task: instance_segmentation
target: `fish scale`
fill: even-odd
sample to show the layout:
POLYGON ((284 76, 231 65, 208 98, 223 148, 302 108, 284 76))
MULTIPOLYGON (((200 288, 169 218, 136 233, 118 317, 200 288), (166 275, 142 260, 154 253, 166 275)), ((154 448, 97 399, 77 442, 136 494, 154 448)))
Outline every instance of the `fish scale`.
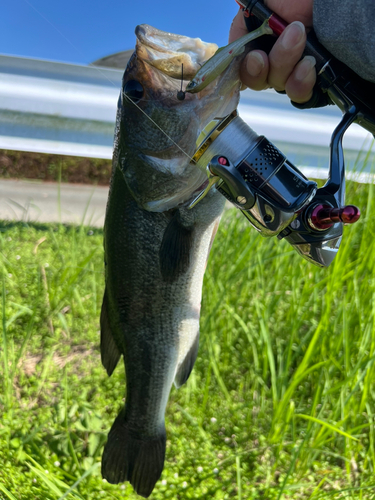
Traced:
POLYGON ((206 124, 216 116, 225 116, 237 107, 239 92, 238 64, 234 64, 202 93, 190 96, 183 102, 177 100, 175 91, 181 83, 170 76, 179 72, 170 63, 185 57, 190 58, 190 67, 197 70, 204 59, 215 50, 213 45, 168 33, 144 25, 136 30, 138 37, 136 51, 124 74, 123 94, 128 81, 142 82, 144 96, 135 104, 123 95, 119 100, 115 133, 112 175, 104 229, 105 269, 106 284, 101 314, 101 347, 102 363, 110 376, 123 355, 126 375, 126 390, 125 405, 112 425, 102 457, 102 475, 111 483, 130 481, 137 493, 145 497, 150 495, 163 470, 166 441, 164 418, 169 395, 173 382, 178 387, 185 383, 193 367, 198 352, 199 324, 203 278, 209 253, 225 203, 225 198, 214 189, 192 211, 187 208, 207 177, 188 158, 194 152, 196 140, 206 124), (144 113, 148 114, 168 133, 166 137, 144 113), (177 57, 167 45, 172 39, 178 47, 177 57), (194 43, 198 44, 196 60, 192 58, 194 43), (153 48, 145 47, 149 36, 153 48), (188 55, 181 50, 185 43, 188 55), (169 74, 162 73, 165 66, 169 74))

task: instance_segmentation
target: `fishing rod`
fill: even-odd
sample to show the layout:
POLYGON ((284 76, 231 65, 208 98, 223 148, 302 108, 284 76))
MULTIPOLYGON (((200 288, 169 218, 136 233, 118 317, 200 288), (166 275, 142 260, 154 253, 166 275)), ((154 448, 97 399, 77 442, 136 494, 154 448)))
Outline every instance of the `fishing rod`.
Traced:
MULTIPOLYGON (((230 116, 210 122, 198 138, 194 162, 208 174, 208 185, 190 205, 192 207, 202 199, 213 186, 246 216, 249 222, 265 237, 275 236, 287 240, 302 257, 321 267, 329 266, 338 252, 342 238, 343 225, 355 223, 360 217, 359 207, 345 204, 345 166, 342 139, 349 126, 356 122, 371 133, 375 134, 375 85, 363 79, 343 63, 339 61, 318 42, 315 34, 312 30, 308 35, 304 55, 312 55, 316 59, 317 81, 311 108, 328 103, 335 103, 342 111, 342 118, 331 136, 328 180, 323 187, 318 188, 316 182, 309 180, 265 136, 258 136, 234 111, 230 116)), ((273 31, 273 37, 280 35, 289 24, 269 9, 259 0, 236 0, 243 8, 248 27, 254 28, 254 19, 267 24, 273 31)), ((192 93, 198 82, 202 88, 201 79, 194 78, 185 90, 192 93)), ((203 68, 199 72, 208 71, 203 68)))

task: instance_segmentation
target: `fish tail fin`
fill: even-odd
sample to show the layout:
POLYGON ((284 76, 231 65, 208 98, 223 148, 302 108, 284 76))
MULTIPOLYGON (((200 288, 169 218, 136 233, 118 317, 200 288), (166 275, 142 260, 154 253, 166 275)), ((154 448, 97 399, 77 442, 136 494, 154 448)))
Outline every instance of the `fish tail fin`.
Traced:
POLYGON ((110 483, 115 484, 126 481, 130 482, 137 494, 146 498, 151 494, 157 481, 160 478, 164 465, 166 442, 166 435, 164 426, 159 435, 148 439, 135 437, 124 420, 124 414, 122 411, 115 421, 109 433, 107 442, 103 453, 102 462, 102 476, 110 483))
POLYGON ((112 335, 109 318, 108 307, 108 298, 107 289, 105 289, 102 306, 100 318, 101 342, 100 341, 101 353, 101 357, 102 363, 110 377, 115 368, 121 356, 121 354, 117 347, 112 335))

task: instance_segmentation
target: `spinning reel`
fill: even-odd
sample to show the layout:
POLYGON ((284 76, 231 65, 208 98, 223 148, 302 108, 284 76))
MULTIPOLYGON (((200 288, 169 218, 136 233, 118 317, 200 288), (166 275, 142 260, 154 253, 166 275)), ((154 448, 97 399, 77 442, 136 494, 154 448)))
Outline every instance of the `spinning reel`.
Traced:
MULTIPOLYGON (((285 238, 302 257, 321 267, 329 266, 338 252, 342 237, 343 225, 356 222, 360 216, 360 210, 352 205, 345 205, 345 167, 342 141, 344 133, 352 123, 357 123, 370 132, 375 134, 375 85, 361 78, 344 64, 337 60, 318 42, 314 33, 309 32, 305 53, 315 57, 318 77, 314 98, 316 102, 335 103, 342 111, 343 117, 331 136, 329 173, 327 183, 319 189, 315 182, 307 179, 274 145, 263 136, 259 136, 234 112, 230 116, 210 122, 198 138, 194 162, 208 174, 208 186, 192 203, 192 208, 213 186, 245 215, 251 224, 265 237, 276 236, 280 239, 285 238)), ((262 22, 267 20, 274 33, 279 36, 288 24, 258 0, 239 0, 248 16, 254 16, 262 22)))

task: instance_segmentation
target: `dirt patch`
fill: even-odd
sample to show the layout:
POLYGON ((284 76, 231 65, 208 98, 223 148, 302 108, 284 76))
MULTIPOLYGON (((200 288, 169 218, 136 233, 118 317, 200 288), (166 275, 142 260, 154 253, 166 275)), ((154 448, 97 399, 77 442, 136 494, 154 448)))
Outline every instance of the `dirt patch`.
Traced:
POLYGON ((57 155, 16 151, 0 150, 0 178, 11 179, 31 179, 47 181, 75 183, 79 183, 99 185, 108 185, 110 180, 111 164, 111 160, 96 159, 57 155))
MULTIPOLYGON (((68 354, 63 356, 56 352, 52 355, 52 363, 54 364, 60 369, 64 368, 67 363, 73 362, 73 364, 78 371, 83 358, 92 357, 98 358, 98 350, 92 347, 74 346, 68 354)), ((24 374, 29 377, 35 374, 37 367, 46 357, 43 353, 39 355, 29 355, 25 356, 20 363, 20 368, 24 374)))

